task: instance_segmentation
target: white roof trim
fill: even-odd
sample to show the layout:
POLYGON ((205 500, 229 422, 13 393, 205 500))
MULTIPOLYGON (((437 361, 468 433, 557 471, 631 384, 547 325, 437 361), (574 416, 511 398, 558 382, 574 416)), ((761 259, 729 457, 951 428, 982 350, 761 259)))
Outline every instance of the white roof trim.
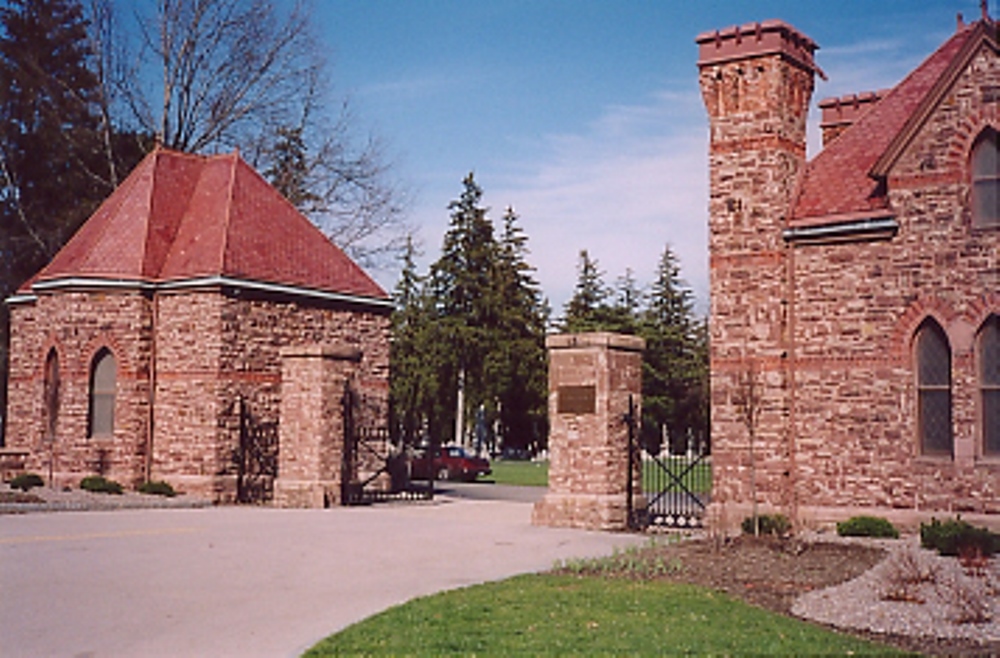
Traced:
MULTIPOLYGON (((290 285, 264 282, 221 276, 209 276, 192 279, 154 282, 141 280, 106 279, 100 278, 70 277, 37 282, 31 286, 33 291, 45 291, 71 288, 155 291, 167 291, 182 290, 191 288, 228 287, 332 301, 391 309, 393 305, 392 300, 340 293, 290 285)), ((4 300, 8 304, 32 302, 37 301, 37 294, 16 294, 4 300)))

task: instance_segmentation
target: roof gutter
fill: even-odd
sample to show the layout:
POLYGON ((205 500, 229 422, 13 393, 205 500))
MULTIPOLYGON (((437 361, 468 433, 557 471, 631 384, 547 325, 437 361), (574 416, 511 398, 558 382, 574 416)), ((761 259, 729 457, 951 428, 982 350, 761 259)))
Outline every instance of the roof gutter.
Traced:
POLYGON ((894 217, 880 217, 842 223, 788 228, 783 231, 782 236, 786 242, 794 244, 814 244, 844 241, 886 239, 893 237, 898 233, 899 225, 894 217))
MULTIPOLYGON (((37 282, 30 287, 35 293, 70 288, 102 290, 172 291, 199 288, 225 287, 277 294, 288 295, 387 309, 393 309, 393 300, 340 293, 290 285, 256 281, 223 276, 210 276, 193 279, 153 282, 142 280, 109 279, 78 277, 70 277, 37 282)), ((37 301, 37 294, 23 293, 6 298, 5 303, 10 305, 37 301)))

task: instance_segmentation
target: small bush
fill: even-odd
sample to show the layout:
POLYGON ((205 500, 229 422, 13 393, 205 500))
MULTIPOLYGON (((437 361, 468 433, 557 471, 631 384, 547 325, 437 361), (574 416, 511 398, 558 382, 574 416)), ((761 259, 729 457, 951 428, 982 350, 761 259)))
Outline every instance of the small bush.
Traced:
MULTIPOLYGON (((763 514, 757 516, 758 522, 758 528, 760 535, 767 535, 784 536, 790 531, 791 525, 787 517, 781 514, 763 514)), ((754 517, 751 516, 744 519, 741 525, 742 530, 744 534, 754 535, 754 517)))
POLYGON ((44 480, 40 475, 33 473, 25 473, 17 476, 11 480, 9 484, 12 489, 19 489, 24 492, 25 492, 34 487, 40 487, 44 486, 44 480))
POLYGON ((921 544, 924 548, 937 550, 939 554, 947 556, 978 555, 985 557, 991 556, 1000 551, 1000 535, 990 532, 987 528, 975 527, 960 519, 953 519, 942 522, 933 517, 929 524, 921 524, 920 532, 921 544))
POLYGON ((853 517, 837 524, 837 535, 842 536, 888 538, 899 538, 899 532, 888 520, 880 517, 862 516, 853 517))
POLYGON ((880 572, 880 583, 881 597, 885 600, 925 603, 922 586, 928 583, 937 583, 939 576, 939 567, 931 557, 914 549, 907 549, 891 553, 880 572))
POLYGON ((123 488, 121 484, 112 480, 108 480, 102 476, 89 476, 82 479, 80 483, 80 488, 86 491, 97 493, 106 493, 119 495, 123 493, 123 488))
POLYGON ((177 494, 170 484, 164 481, 148 481, 141 484, 138 488, 138 492, 145 494, 156 495, 168 497, 173 497, 177 494))

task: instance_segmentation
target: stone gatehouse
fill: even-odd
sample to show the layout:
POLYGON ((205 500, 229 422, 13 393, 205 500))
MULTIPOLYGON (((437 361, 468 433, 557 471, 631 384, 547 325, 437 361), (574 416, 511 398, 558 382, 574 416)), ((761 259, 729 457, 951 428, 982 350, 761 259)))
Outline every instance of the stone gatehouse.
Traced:
POLYGON ((985 14, 971 25, 959 20, 955 33, 894 88, 822 101, 824 148, 812 160, 806 160, 806 119, 816 75, 823 75, 814 57, 818 45, 787 23, 770 21, 698 35, 700 85, 710 124, 711 410, 715 510, 738 522, 748 511, 754 495, 764 508, 782 511, 803 522, 848 516, 865 509, 893 517, 925 512, 1000 513, 1000 151, 1000 65, 997 24, 985 14))
POLYGON ((52 475, 56 485, 77 484, 81 476, 99 472, 130 486, 149 480, 166 480, 177 489, 225 502, 235 499, 241 421, 272 426, 278 424, 282 398, 282 350, 305 347, 346 350, 353 354, 347 379, 372 422, 385 423, 388 389, 390 300, 384 291, 236 154, 202 157, 158 149, 145 158, 44 269, 10 297, 11 331, 7 448, 28 452, 27 470, 52 475))

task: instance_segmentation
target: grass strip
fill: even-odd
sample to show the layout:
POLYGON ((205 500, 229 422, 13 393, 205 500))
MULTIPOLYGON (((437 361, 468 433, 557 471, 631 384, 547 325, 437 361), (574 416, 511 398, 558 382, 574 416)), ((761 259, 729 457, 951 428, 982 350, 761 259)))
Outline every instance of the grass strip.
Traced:
POLYGON ((491 463, 492 474, 486 478, 492 479, 498 484, 524 486, 533 486, 544 487, 548 485, 548 471, 549 465, 547 461, 536 462, 532 461, 504 460, 496 460, 491 463))
POLYGON ((463 655, 492 656, 525 655, 595 655, 638 656, 689 653, 702 654, 865 655, 897 653, 892 649, 759 609, 704 588, 663 581, 645 581, 553 574, 521 576, 420 598, 385 611, 325 639, 304 654, 311 658, 340 655, 395 655, 418 656, 463 655))

